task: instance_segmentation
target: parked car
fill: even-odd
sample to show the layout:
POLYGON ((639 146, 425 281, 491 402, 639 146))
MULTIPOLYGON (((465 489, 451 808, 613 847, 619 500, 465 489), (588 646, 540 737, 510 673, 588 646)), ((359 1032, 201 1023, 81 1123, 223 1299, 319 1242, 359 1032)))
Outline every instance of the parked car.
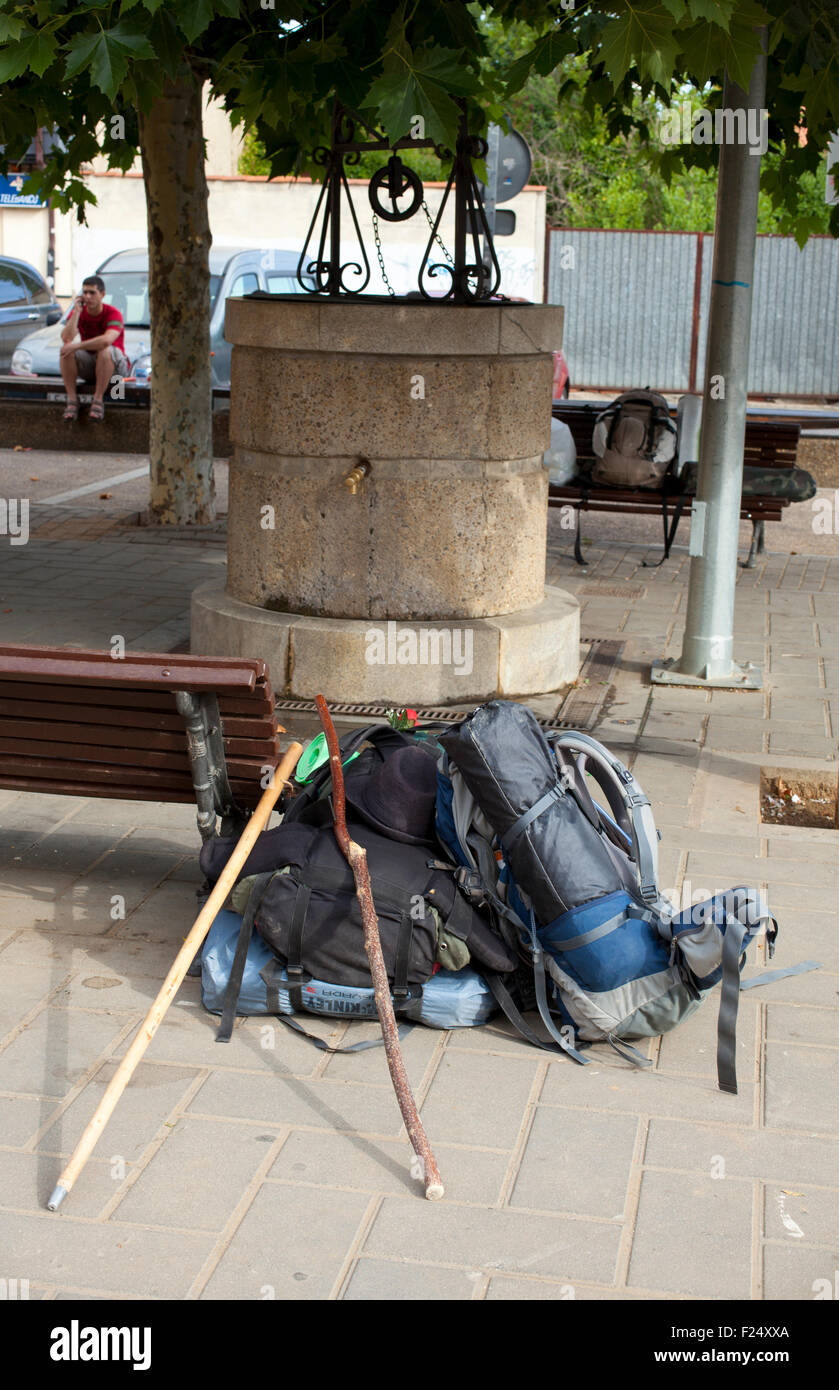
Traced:
POLYGON ((62 315, 61 308, 43 277, 33 266, 24 261, 0 256, 0 372, 8 372, 14 352, 20 340, 30 334, 34 328, 41 329, 58 323, 62 315))
MULTIPOLYGON (((223 337, 226 298, 241 296, 260 290, 277 294, 304 293, 296 277, 299 253, 273 250, 213 247, 210 252, 210 339, 213 387, 228 388, 230 384, 231 346, 223 337)), ((106 301, 122 312, 125 323, 125 350, 138 386, 148 386, 151 374, 151 353, 148 286, 148 252, 144 248, 115 253, 95 271, 104 280, 106 301)), ((12 357, 12 374, 60 379, 59 355, 61 343, 61 325, 53 320, 54 327, 38 329, 20 342, 12 357)), ((70 314, 69 308, 64 316, 65 323, 70 314)))

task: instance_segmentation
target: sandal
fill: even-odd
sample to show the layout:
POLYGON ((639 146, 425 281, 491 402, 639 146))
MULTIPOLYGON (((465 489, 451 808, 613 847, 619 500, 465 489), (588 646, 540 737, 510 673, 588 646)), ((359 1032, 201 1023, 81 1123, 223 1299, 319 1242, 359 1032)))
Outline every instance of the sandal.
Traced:
POLYGON ((63 421, 73 421, 77 420, 79 411, 79 403, 77 399, 76 401, 68 401, 63 416, 63 421))
POLYGON ((93 401, 90 407, 89 414, 89 419, 95 421, 104 421, 104 402, 93 401))

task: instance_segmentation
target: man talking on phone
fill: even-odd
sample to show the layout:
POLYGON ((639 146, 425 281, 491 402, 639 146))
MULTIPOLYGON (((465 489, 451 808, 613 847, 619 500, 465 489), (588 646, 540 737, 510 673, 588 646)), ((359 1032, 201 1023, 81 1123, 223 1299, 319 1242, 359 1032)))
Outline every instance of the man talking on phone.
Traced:
POLYGON ((129 363, 125 353, 123 318, 121 312, 104 301, 105 285, 101 277, 94 275, 83 280, 81 295, 76 298, 71 314, 61 333, 60 367, 67 394, 67 403, 63 420, 76 420, 79 408, 76 382, 79 375, 85 382, 94 382, 94 395, 89 414, 91 420, 100 421, 104 420, 104 391, 114 377, 124 377, 129 372, 129 363))

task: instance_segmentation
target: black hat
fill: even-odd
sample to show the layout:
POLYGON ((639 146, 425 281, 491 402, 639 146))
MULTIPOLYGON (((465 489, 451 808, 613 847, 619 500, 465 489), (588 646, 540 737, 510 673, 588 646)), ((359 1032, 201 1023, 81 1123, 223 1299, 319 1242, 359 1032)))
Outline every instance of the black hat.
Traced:
POLYGON ((367 776, 347 777, 345 787, 346 799, 372 826, 391 838, 410 844, 433 844, 435 840, 435 815, 437 784, 436 761, 431 754, 418 747, 407 746, 396 750, 367 776))

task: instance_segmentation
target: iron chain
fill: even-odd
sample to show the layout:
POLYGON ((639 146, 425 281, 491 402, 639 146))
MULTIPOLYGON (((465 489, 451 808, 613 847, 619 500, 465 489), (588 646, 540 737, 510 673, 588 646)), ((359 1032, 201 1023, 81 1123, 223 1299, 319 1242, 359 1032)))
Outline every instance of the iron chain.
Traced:
POLYGON ((454 266, 454 261, 443 242, 439 234, 434 231, 434 222, 431 215, 425 200, 423 200, 421 206, 428 222, 429 227, 434 235, 434 239, 440 247, 446 259, 450 265, 454 266))
POLYGON ((395 292, 389 281, 386 271, 383 258, 381 243, 379 232, 379 224, 377 215, 373 211, 372 219, 374 234, 374 240, 382 278, 390 297, 395 297, 395 292))

